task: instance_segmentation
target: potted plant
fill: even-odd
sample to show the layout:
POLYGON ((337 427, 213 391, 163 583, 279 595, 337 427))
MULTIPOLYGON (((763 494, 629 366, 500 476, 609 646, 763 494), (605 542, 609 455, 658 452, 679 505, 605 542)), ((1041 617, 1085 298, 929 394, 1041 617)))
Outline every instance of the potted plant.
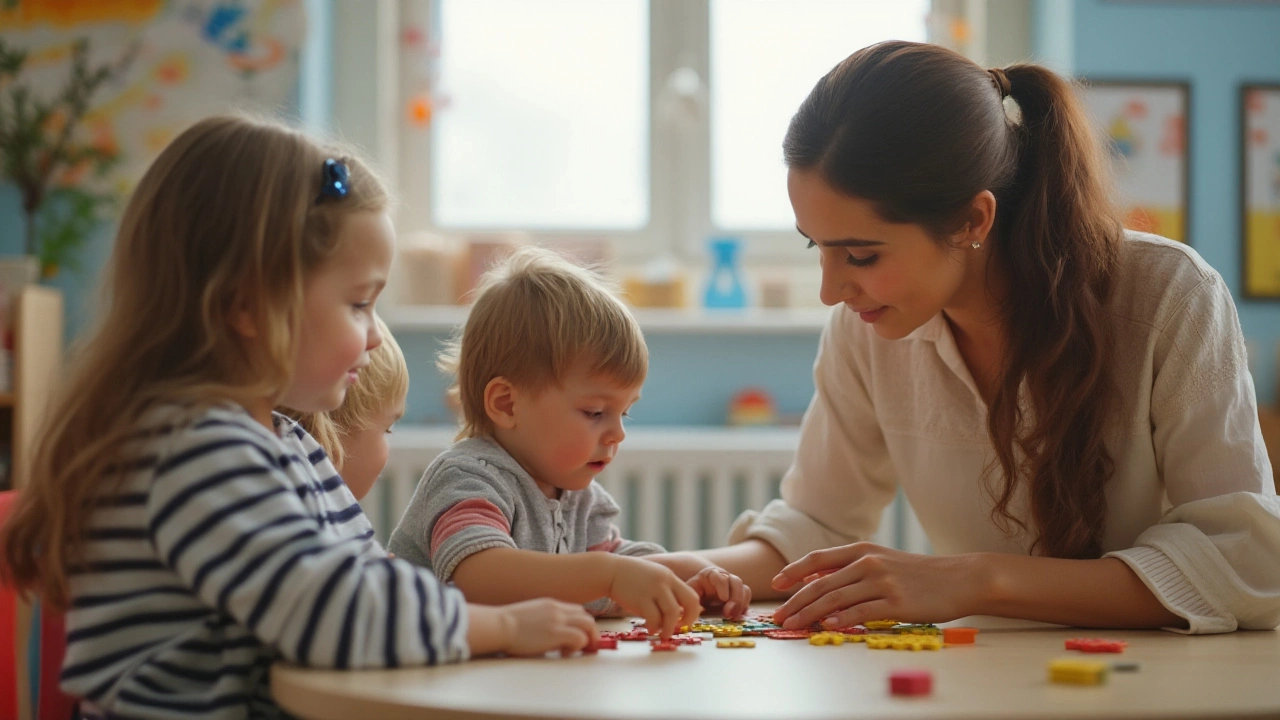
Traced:
POLYGON ((82 38, 72 46, 70 76, 60 90, 49 97, 39 97, 19 77, 28 57, 25 51, 10 46, 0 36, 0 178, 13 183, 20 192, 25 224, 25 254, 35 258, 41 274, 47 278, 57 274, 61 267, 77 268, 79 254, 93 229, 118 202, 114 193, 92 189, 84 180, 103 177, 117 159, 117 149, 109 144, 84 142, 75 134, 99 88, 125 73, 137 49, 133 47, 114 63, 91 68, 88 60, 89 42, 82 38))

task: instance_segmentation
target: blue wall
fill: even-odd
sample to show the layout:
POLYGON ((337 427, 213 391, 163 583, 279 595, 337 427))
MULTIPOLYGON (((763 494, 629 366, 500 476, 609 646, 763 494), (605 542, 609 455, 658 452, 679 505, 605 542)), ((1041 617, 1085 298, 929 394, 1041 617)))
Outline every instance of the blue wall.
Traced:
POLYGON ((1277 393, 1277 345, 1280 341, 1280 302, 1247 301, 1240 298, 1241 228, 1239 214, 1239 85, 1247 81, 1280 81, 1280 4, 1213 2, 1185 3, 1105 2, 1101 0, 1041 0, 1037 5, 1037 46, 1051 49, 1055 60, 1072 65, 1061 69, 1092 77, 1185 79, 1191 82, 1190 146, 1192 154, 1190 238, 1193 246, 1222 276, 1235 295, 1243 329, 1255 354, 1251 362, 1261 403, 1280 403, 1277 393), (1064 54, 1061 41, 1065 34, 1068 44, 1064 54))

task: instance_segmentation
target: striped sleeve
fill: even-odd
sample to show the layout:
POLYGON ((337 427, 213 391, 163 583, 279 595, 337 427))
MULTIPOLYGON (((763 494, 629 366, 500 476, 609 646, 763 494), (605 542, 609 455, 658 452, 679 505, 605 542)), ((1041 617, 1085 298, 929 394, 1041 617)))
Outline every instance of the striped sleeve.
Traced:
POLYGON ((307 458, 318 481, 298 490, 304 500, 308 493, 322 495, 327 504, 334 506, 336 510, 326 512, 323 521, 333 525, 340 535, 365 539, 368 551, 383 554, 387 553, 376 540, 373 528, 356 499, 339 474, 328 455, 315 439, 298 422, 277 413, 277 421, 285 424, 286 444, 292 444, 299 453, 307 458))
POLYGON ((162 563, 178 575, 203 602, 226 613, 289 660, 307 666, 349 668, 431 664, 459 661, 467 658, 465 602, 458 591, 440 585, 427 570, 371 552, 365 538, 342 535, 328 527, 303 500, 293 479, 303 465, 305 474, 314 478, 309 459, 280 453, 285 446, 272 443, 266 433, 232 423, 215 423, 179 434, 155 473, 147 506, 148 532, 162 563))

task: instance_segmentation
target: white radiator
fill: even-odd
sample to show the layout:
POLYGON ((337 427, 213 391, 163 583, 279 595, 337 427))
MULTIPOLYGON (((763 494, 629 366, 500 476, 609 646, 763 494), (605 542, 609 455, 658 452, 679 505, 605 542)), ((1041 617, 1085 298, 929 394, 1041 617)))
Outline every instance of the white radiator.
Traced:
MULTIPOLYGON (((621 528, 624 538, 657 542, 671 550, 690 550, 723 545, 733 520, 745 509, 759 509, 778 496, 778 483, 790 464, 798 436, 796 428, 631 428, 616 458, 598 479, 622 507, 621 528)), ((391 438, 391 454, 386 470, 362 504, 384 543, 405 508, 423 472, 433 459, 452 443, 454 429, 413 427, 395 430, 391 438)), ((926 536, 901 494, 885 511, 873 542, 915 552, 930 552, 926 536)))

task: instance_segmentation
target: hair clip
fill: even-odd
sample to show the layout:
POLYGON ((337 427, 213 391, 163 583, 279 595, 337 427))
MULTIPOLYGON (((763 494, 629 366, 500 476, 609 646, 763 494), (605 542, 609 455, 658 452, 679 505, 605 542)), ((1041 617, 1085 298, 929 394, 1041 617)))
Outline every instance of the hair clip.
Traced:
POLYGON ((345 197, 349 190, 349 170, 342 161, 333 159, 325 159, 322 170, 322 182, 319 196, 317 202, 323 201, 326 197, 337 198, 345 197))

